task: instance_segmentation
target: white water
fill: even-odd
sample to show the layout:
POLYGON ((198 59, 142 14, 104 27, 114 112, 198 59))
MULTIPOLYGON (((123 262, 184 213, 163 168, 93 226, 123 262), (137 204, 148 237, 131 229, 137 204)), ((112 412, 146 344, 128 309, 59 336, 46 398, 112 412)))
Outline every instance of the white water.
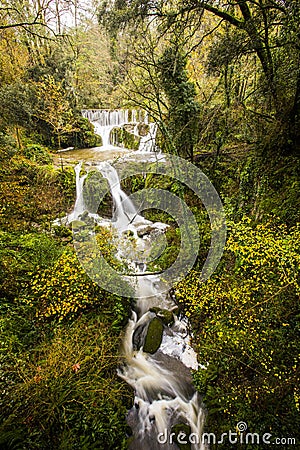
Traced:
POLYGON ((156 149, 156 142, 155 144, 157 131, 158 128, 156 123, 150 123, 149 126, 149 131, 146 135, 141 137, 138 151, 141 152, 146 152, 146 153, 155 151, 156 149))
POLYGON ((76 199, 74 209, 72 213, 66 218, 68 223, 70 223, 75 220, 76 220, 84 213, 86 209, 83 196, 83 188, 84 182, 87 176, 88 175, 80 176, 80 172, 82 167, 82 162, 81 162, 73 169, 75 170, 76 178, 76 199))
POLYGON ((101 149, 115 149, 117 142, 112 142, 111 134, 113 129, 117 128, 121 128, 127 125, 134 125, 133 130, 128 132, 130 132, 141 139, 140 140, 138 151, 141 153, 155 152, 156 148, 155 142, 157 131, 157 124, 149 122, 148 114, 140 110, 82 110, 82 115, 90 121, 94 125, 95 133, 101 136, 102 141, 102 145, 101 149), (149 126, 149 132, 145 135, 140 135, 139 130, 139 124, 144 124, 149 126))
MULTIPOLYGON (((107 179, 115 207, 111 223, 120 237, 120 241, 118 257, 128 259, 129 265, 134 266, 139 273, 136 288, 137 300, 123 338, 123 348, 124 364, 118 373, 134 390, 135 394, 134 406, 128 413, 128 422, 133 431, 133 441, 129 448, 133 450, 145 450, 174 449, 179 448, 174 444, 160 444, 157 439, 160 432, 170 436, 172 426, 179 423, 184 423, 190 425, 192 433, 199 437, 200 441, 203 427, 204 414, 199 397, 192 386, 188 368, 197 369, 198 365, 196 354, 190 345, 190 337, 188 331, 188 323, 175 315, 176 305, 169 294, 158 294, 161 281, 158 275, 142 275, 146 269, 147 258, 139 257, 145 255, 151 244, 151 233, 142 237, 138 237, 138 231, 146 226, 163 234, 165 227, 161 224, 155 224, 144 219, 131 201, 121 188, 117 172, 107 161, 96 166, 97 170, 107 179), (159 307, 173 312, 174 318, 174 324, 170 327, 165 326, 161 345, 158 351, 153 355, 143 352, 143 339, 137 344, 138 339, 137 334, 139 330, 146 331, 149 322, 155 317, 155 313, 148 310, 153 307, 159 307), (133 232, 137 251, 130 248, 131 242, 124 240, 124 230, 129 230, 133 232)), ((86 175, 80 177, 81 163, 75 167, 76 177, 76 189, 77 197, 73 213, 69 217, 69 221, 80 218, 85 209, 83 197, 83 192, 86 175)), ((206 448, 202 443, 191 445, 192 450, 202 450, 206 448)), ((99 216, 97 222, 101 224, 99 216)))

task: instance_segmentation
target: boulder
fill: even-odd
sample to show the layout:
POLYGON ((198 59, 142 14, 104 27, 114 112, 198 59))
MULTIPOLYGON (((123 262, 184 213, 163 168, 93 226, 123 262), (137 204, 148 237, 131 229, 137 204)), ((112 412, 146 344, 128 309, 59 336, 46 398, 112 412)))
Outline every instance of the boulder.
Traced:
POLYGON ((156 352, 159 348, 161 344, 162 340, 163 332, 163 324, 162 320, 156 317, 155 317, 150 321, 145 339, 143 350, 144 352, 152 354, 156 352))
POLYGON ((72 221, 72 229, 75 231, 79 230, 84 227, 86 227, 86 222, 85 222, 81 220, 76 220, 72 221))
POLYGON ((171 432, 176 434, 175 435, 175 441, 178 446, 180 450, 191 450, 191 444, 189 440, 189 437, 191 433, 191 427, 188 425, 184 423, 180 423, 175 425, 171 428, 171 432), (179 437, 179 441, 178 443, 177 437, 179 437), (187 442, 185 443, 179 443, 181 442, 187 442))
POLYGON ((157 317, 161 319, 164 325, 168 326, 172 326, 174 323, 174 316, 172 312, 166 309, 162 309, 158 307, 154 307, 150 309, 150 311, 155 313, 157 317))

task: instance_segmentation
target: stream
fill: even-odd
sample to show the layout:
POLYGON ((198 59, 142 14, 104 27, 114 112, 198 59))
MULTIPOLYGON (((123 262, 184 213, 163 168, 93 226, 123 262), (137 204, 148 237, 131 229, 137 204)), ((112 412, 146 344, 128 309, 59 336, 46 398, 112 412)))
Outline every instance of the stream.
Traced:
MULTIPOLYGON (((136 275, 130 281, 135 291, 135 300, 132 306, 131 317, 125 331, 121 350, 124 362, 118 371, 119 376, 127 382, 134 390, 134 403, 127 416, 127 422, 132 430, 129 446, 131 450, 161 450, 184 448, 195 450, 203 450, 208 448, 201 442, 205 414, 199 395, 193 387, 190 370, 198 368, 197 356, 190 344, 189 324, 185 318, 181 317, 171 292, 164 292, 161 286, 163 281, 158 273, 147 273, 147 263, 162 253, 166 245, 165 232, 168 225, 159 222, 155 223, 145 219, 129 197, 122 189, 118 173, 111 161, 96 158, 97 151, 95 148, 93 161, 85 160, 85 167, 90 168, 102 175, 107 182, 113 202, 113 211, 111 219, 103 219, 97 213, 89 211, 85 201, 84 190, 87 174, 80 175, 84 166, 82 161, 76 165, 76 200, 74 209, 64 220, 69 223, 79 221, 87 214, 97 225, 112 228, 117 238, 118 258, 126 261, 128 266, 136 275), (175 444, 175 434, 182 444, 175 444)), ((110 114, 106 111, 85 111, 84 115, 94 124, 96 130, 102 137, 103 147, 99 148, 98 155, 103 155, 104 149, 109 157, 119 149, 110 142, 110 131, 117 125, 141 120, 137 112, 132 113, 130 118, 123 112, 110 114)), ((134 157, 156 158, 152 151, 155 147, 155 127, 152 123, 147 136, 141 136, 141 147, 134 157)), ((148 124, 148 117, 143 118, 148 124)), ((137 126, 133 123, 135 131, 137 126)))

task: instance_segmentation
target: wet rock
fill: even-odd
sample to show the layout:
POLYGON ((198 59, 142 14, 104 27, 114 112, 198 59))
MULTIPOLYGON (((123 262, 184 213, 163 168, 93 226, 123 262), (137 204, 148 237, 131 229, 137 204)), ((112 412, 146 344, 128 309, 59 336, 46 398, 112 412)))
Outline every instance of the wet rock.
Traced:
POLYGON ((134 350, 138 350, 143 346, 145 339, 147 329, 144 323, 136 328, 133 334, 132 340, 133 348, 134 350))
POLYGON ((163 324, 162 322, 159 318, 155 317, 150 321, 144 343, 143 351, 152 354, 156 352, 159 348, 161 344, 162 340, 163 332, 163 324))
POLYGON ((157 317, 161 319, 164 325, 168 326, 172 326, 174 323, 174 316, 172 312, 166 309, 162 309, 158 307, 154 307, 149 310, 157 315, 157 317))
POLYGON ((90 216, 88 211, 84 211, 83 213, 79 215, 78 220, 73 221, 72 223, 79 221, 81 221, 85 223, 86 225, 90 225, 94 226, 95 222, 94 218, 90 216))
POLYGON ((180 450, 191 450, 191 444, 189 440, 189 437, 191 433, 191 427, 188 425, 184 423, 180 423, 175 425, 171 428, 171 432, 176 434, 175 435, 175 439, 174 439, 180 450))
POLYGON ((138 229, 137 232, 138 237, 142 238, 143 237, 146 235, 148 235, 157 230, 156 230, 151 226, 146 225, 148 226, 143 226, 138 229))
POLYGON ((80 216, 80 219, 84 221, 88 219, 89 217, 88 211, 84 211, 80 216))
POLYGON ((81 220, 76 220, 72 221, 72 229, 75 231, 79 230, 84 227, 86 226, 86 222, 85 222, 81 220))

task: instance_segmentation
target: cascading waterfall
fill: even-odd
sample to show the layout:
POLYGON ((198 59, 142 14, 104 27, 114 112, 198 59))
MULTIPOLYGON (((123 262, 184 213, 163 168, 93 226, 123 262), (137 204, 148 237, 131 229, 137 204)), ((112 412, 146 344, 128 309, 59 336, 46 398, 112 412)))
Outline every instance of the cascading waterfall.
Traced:
POLYGON ((80 172, 82 167, 82 162, 81 162, 75 167, 76 183, 76 199, 74 209, 72 213, 68 216, 68 222, 71 223, 72 221, 77 219, 81 214, 83 214, 86 209, 83 196, 83 188, 84 182, 87 176, 88 175, 80 176, 80 172))
MULTIPOLYGON (((128 413, 127 421, 132 430, 133 434, 129 448, 133 450, 169 450, 178 448, 172 434, 172 426, 189 426, 191 450, 203 450, 207 447, 201 443, 204 415, 199 396, 193 388, 190 375, 190 369, 197 369, 198 365, 196 355, 191 347, 187 320, 178 318, 176 305, 170 293, 161 294, 159 288, 160 279, 158 274, 150 275, 145 273, 146 261, 139 259, 139 252, 129 258, 129 263, 134 262, 138 273, 136 286, 137 300, 123 338, 123 349, 124 363, 118 373, 135 391, 134 405, 128 413), (144 348, 147 334, 153 320, 160 321, 163 330, 161 343, 158 349, 151 352, 144 348)), ((151 231, 156 235, 164 233, 166 225, 153 223, 143 218, 128 197, 122 190, 117 172, 108 162, 97 164, 96 168, 108 182, 114 205, 114 212, 111 224, 124 241, 124 230, 130 230, 134 237, 137 249, 151 247, 151 231), (140 232, 146 225, 148 230, 145 235, 140 232)), ((77 199, 74 210, 69 219, 78 218, 85 208, 83 200, 83 192, 86 175, 80 177, 81 163, 75 167, 77 199)), ((128 246, 120 246, 120 257, 128 257, 128 246)), ((102 224, 98 215, 97 223, 102 224)))
POLYGON ((157 132, 157 124, 149 122, 148 113, 141 110, 82 110, 82 115, 90 121, 94 125, 95 133, 101 136, 103 149, 108 149, 115 148, 111 138, 111 133, 114 128, 121 128, 127 125, 134 125, 133 130, 128 132, 130 132, 141 139, 140 140, 138 151, 142 153, 147 152, 152 152, 156 150, 156 145, 155 141, 157 132), (146 125, 150 128, 147 134, 140 135, 139 130, 139 125, 142 124, 146 125))
POLYGON ((150 123, 149 126, 149 131, 146 135, 141 137, 139 145, 139 152, 150 152, 154 151, 156 146, 155 143, 157 131, 158 127, 156 123, 150 123))

